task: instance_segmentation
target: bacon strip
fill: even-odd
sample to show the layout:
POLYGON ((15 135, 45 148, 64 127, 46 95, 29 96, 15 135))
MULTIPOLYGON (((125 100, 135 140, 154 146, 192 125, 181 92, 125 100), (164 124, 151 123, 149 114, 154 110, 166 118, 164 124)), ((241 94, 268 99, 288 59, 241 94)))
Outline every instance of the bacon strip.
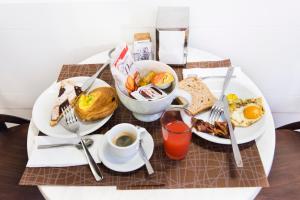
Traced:
POLYGON ((206 133, 217 136, 223 138, 229 138, 230 136, 227 122, 216 122, 213 124, 208 123, 210 122, 206 122, 200 119, 193 118, 192 121, 193 127, 198 131, 206 133))

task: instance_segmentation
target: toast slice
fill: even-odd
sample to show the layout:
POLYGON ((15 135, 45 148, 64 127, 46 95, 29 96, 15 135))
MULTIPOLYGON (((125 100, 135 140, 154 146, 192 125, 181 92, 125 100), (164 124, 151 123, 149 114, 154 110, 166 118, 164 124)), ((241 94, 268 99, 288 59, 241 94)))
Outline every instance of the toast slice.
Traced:
MULTIPOLYGON (((216 100, 216 98, 212 93, 205 83, 200 79, 195 77, 189 77, 179 82, 179 88, 184 90, 191 94, 192 98, 192 104, 187 107, 189 108, 187 108, 191 113, 191 114, 195 115, 212 107, 216 100)), ((182 98, 179 98, 180 101, 183 102, 182 98)))

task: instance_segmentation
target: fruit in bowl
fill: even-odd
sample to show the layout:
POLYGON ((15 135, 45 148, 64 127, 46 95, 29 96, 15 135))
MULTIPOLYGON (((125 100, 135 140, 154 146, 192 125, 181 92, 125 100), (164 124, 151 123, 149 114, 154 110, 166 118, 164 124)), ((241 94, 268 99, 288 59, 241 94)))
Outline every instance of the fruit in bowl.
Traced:
POLYGON ((139 82, 139 87, 147 85, 151 83, 155 86, 161 89, 165 89, 171 86, 171 85, 174 80, 174 78, 172 74, 168 72, 159 72, 149 71, 139 82))
POLYGON ((139 72, 135 72, 133 75, 133 78, 132 76, 128 76, 126 80, 125 86, 128 92, 130 93, 136 90, 137 90, 138 86, 138 81, 139 83, 140 76, 139 72))
POLYGON ((151 80, 152 84, 160 88, 161 89, 165 89, 171 86, 171 84, 174 80, 174 78, 172 74, 168 72, 161 72, 154 75, 154 76, 151 80))
POLYGON ((151 71, 148 73, 140 80, 139 85, 140 86, 144 86, 149 84, 150 82, 151 84, 151 81, 156 74, 154 71, 151 71))
POLYGON ((117 108, 118 104, 118 98, 115 89, 110 87, 100 87, 93 90, 88 94, 81 94, 75 106, 75 111, 79 118, 83 121, 94 121, 105 117, 113 113, 116 108, 117 108))

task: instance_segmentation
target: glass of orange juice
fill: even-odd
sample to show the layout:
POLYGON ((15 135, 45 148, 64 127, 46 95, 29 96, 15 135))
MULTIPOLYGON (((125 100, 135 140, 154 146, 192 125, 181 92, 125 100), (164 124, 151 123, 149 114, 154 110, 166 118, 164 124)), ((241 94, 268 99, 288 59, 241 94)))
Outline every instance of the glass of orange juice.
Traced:
MULTIPOLYGON (((170 108, 163 113, 160 120, 162 128, 162 132, 164 148, 166 155, 171 159, 175 160, 179 160, 184 159, 187 154, 189 147, 192 135, 191 128, 188 124, 184 122, 187 120, 183 120, 184 116, 189 116, 191 115, 189 111, 183 108, 170 108)), ((190 117, 187 118, 190 119, 190 117)))

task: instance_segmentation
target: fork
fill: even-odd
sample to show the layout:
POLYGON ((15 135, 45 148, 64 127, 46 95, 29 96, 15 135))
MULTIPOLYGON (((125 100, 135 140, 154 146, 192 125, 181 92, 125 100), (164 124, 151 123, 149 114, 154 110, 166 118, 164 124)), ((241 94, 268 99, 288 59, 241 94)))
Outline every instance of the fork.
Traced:
POLYGON ((217 121, 223 112, 223 99, 225 96, 225 91, 229 83, 231 78, 234 71, 234 67, 229 67, 227 71, 225 79, 223 83, 223 86, 221 94, 219 98, 214 104, 211 109, 209 117, 209 122, 213 124, 214 124, 215 121, 217 121))
POLYGON ((78 138, 80 139, 81 143, 83 149, 88 162, 90 168, 96 180, 97 181, 101 181, 103 178, 103 176, 100 170, 85 144, 78 131, 80 126, 77 118, 74 113, 74 110, 70 107, 72 106, 67 106, 62 109, 62 110, 64 118, 65 118, 66 124, 63 124, 64 127, 68 130, 74 133, 76 133, 78 138))

